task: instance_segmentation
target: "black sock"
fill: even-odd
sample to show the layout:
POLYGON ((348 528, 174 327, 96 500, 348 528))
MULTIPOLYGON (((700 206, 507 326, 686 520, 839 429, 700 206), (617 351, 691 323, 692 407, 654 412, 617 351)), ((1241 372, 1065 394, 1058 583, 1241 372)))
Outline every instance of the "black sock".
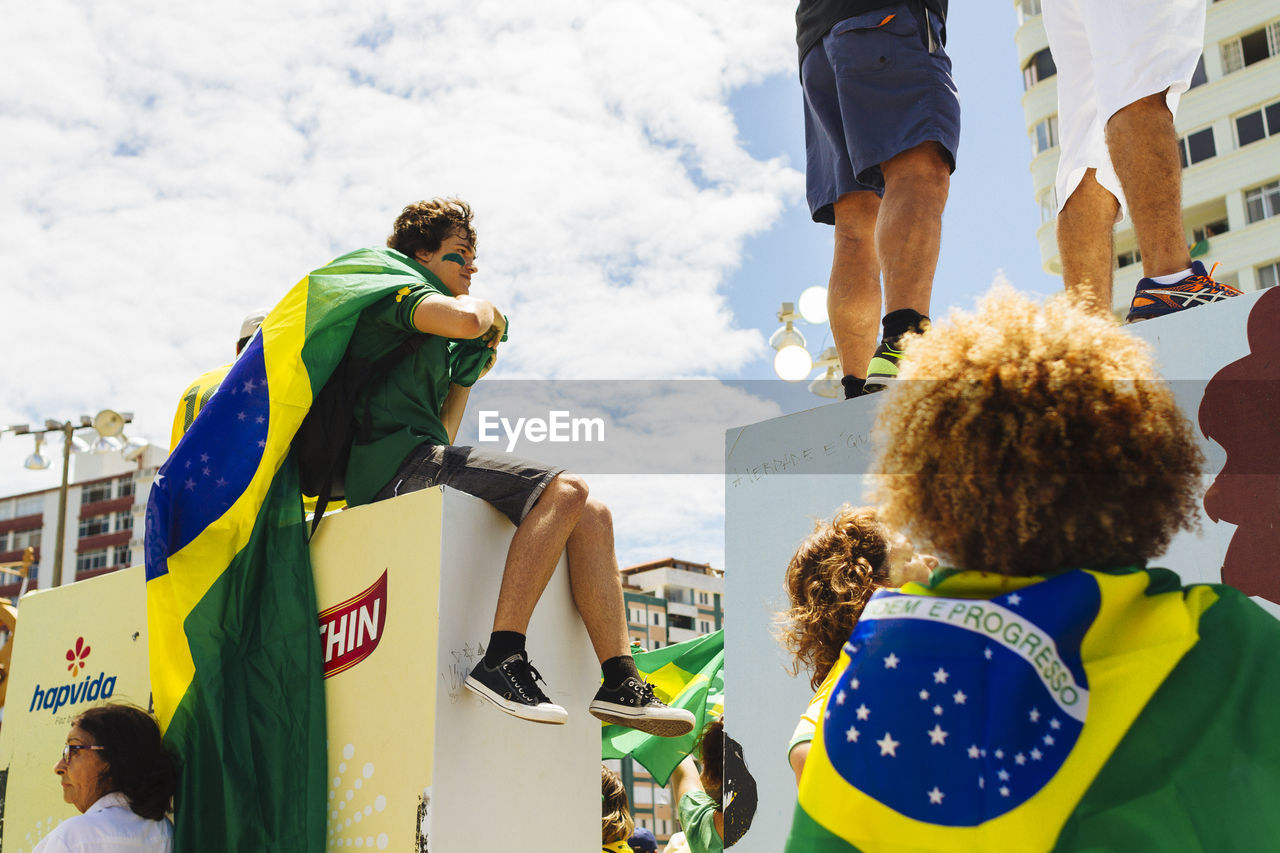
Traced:
POLYGON ((898 309, 886 315, 882 320, 883 334, 883 342, 897 350, 900 337, 909 332, 922 333, 929 328, 929 318, 912 309, 898 309))
POLYGON ((862 395, 865 385, 866 380, 852 375, 845 375, 841 381, 844 389, 845 399, 851 399, 862 395))
POLYGON ((627 677, 641 678, 633 657, 629 654, 609 658, 601 664, 604 685, 608 687, 618 687, 627 677))
POLYGON ((491 669, 495 668, 501 663, 514 654, 525 651, 526 636, 522 633, 510 631, 493 631, 484 658, 485 665, 491 669))

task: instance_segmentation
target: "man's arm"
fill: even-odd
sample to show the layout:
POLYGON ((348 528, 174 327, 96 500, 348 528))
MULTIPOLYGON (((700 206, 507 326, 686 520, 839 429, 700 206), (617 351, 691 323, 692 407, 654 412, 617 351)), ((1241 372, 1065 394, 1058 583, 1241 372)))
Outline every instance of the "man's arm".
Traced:
POLYGON ((421 332, 454 339, 474 339, 488 332, 495 325, 495 319, 502 316, 489 301, 464 294, 456 297, 433 294, 421 300, 415 308, 413 318, 414 327, 421 332))
POLYGON ((451 384, 441 408, 440 418, 446 430, 450 445, 454 444, 467 403, 470 391, 470 387, 451 384))

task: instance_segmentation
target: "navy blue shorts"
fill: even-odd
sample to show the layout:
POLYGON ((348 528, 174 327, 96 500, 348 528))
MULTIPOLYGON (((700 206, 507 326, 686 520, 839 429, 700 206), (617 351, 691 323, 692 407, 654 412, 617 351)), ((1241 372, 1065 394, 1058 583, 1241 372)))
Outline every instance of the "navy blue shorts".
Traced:
POLYGON ((409 454, 394 477, 373 500, 384 500, 398 495, 439 485, 447 486, 472 495, 488 502, 518 526, 531 509, 548 483, 563 470, 505 454, 493 453, 467 446, 452 446, 423 444, 409 454))
POLYGON ((833 203, 843 195, 857 191, 872 191, 882 196, 884 184, 880 163, 930 140, 945 148, 954 171, 960 124, 958 93, 951 75, 951 62, 941 44, 941 22, 915 2, 905 2, 839 21, 805 56, 801 70, 805 107, 807 198, 814 221, 834 224, 833 203))

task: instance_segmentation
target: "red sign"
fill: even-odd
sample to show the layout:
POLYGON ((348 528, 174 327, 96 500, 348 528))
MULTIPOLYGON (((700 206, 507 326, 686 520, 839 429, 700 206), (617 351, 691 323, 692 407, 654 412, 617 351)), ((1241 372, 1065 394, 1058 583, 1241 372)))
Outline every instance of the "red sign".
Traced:
POLYGON ((325 610, 319 614, 320 631, 324 656, 323 676, 327 678, 345 671, 367 658, 379 644, 385 626, 387 606, 387 574, 385 570, 380 578, 369 588, 339 604, 325 610))

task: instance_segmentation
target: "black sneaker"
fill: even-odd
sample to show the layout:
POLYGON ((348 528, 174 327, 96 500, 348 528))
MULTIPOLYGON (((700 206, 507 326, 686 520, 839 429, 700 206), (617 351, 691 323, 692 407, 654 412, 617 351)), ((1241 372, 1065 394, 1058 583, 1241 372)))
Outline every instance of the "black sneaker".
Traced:
POLYGON ((590 714, 604 721, 632 728, 661 737, 676 737, 689 733, 694 728, 695 718, 690 711, 669 707, 657 699, 650 683, 629 676, 618 687, 610 688, 602 685, 589 707, 590 714))
POLYGON ((566 724, 568 714, 564 708, 551 702, 537 685, 542 679, 540 673, 531 665, 523 651, 509 657, 492 670, 486 666, 482 658, 464 682, 466 687, 510 715, 535 722, 549 724, 566 724))
POLYGON ((867 367, 867 375, 863 390, 865 396, 885 389, 889 383, 897 379, 902 352, 885 341, 881 341, 867 367))

